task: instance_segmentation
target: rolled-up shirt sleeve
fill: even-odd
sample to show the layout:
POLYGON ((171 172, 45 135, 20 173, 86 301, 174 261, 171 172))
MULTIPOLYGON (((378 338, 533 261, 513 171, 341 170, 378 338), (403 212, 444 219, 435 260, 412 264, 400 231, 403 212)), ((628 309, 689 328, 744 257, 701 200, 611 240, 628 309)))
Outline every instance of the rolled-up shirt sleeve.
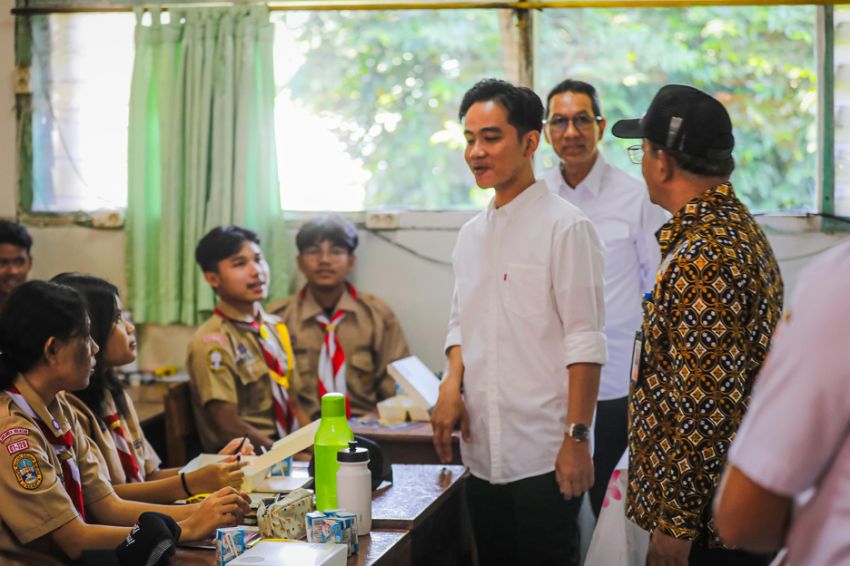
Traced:
POLYGON ((564 365, 569 366, 575 363, 594 363, 602 365, 607 361, 607 351, 604 330, 604 265, 603 246, 591 222, 586 219, 581 219, 555 231, 553 244, 551 248, 551 275, 557 309, 562 323, 564 338, 564 365))

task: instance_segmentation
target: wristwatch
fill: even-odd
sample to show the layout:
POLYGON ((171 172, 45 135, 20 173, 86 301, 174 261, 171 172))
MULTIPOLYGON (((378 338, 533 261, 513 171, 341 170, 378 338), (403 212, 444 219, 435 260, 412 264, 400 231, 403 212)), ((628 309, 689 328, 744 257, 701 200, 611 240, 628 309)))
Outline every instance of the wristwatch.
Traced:
POLYGON ((586 442, 589 438, 589 427, 586 425, 578 423, 565 424, 565 433, 577 442, 586 442))

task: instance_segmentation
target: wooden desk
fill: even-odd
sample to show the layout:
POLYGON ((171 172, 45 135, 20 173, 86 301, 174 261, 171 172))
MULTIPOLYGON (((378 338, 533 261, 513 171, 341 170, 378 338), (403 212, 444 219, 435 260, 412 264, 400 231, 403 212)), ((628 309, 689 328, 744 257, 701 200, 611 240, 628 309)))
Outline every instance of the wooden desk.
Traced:
MULTIPOLYGON (((369 415, 360 419, 350 421, 350 426, 355 434, 377 441, 392 463, 405 464, 440 464, 433 443, 433 430, 430 422, 417 422, 407 423, 402 427, 388 427, 378 424, 376 415, 369 415)), ((461 465, 459 445, 459 433, 453 434, 453 465, 461 465)))
MULTIPOLYGON (((422 566, 436 564, 448 566, 471 563, 471 531, 464 519, 465 479, 469 473, 461 466, 413 465, 393 465, 394 484, 373 494, 373 528, 371 534, 360 538, 360 553, 349 558, 348 566, 372 565, 385 566, 422 566)), ((214 551, 179 549, 171 563, 180 566, 211 566, 214 562, 214 551)))

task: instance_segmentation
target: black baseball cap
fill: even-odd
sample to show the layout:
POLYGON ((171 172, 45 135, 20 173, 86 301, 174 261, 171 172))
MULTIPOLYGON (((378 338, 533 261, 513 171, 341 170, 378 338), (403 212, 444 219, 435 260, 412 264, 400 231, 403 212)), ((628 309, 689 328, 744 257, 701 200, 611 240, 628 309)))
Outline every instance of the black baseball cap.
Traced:
POLYGON ((734 139, 730 117, 724 106, 716 99, 708 94, 691 86, 670 84, 661 88, 655 96, 646 112, 642 118, 621 120, 615 123, 611 131, 614 136, 622 138, 645 138, 656 144, 690 156, 714 160, 720 160, 730 157, 734 148, 734 139))
POLYGON ((82 555, 81 562, 82 566, 160 566, 168 563, 170 557, 174 555, 181 531, 180 527, 171 517, 155 512, 146 512, 141 515, 124 542, 113 548, 84 549, 82 555))

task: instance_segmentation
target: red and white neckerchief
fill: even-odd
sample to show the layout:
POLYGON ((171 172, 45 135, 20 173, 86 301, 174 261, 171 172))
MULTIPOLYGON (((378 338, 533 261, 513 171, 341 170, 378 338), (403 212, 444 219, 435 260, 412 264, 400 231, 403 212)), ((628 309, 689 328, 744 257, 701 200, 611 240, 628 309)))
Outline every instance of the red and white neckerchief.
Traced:
POLYGON ((109 428, 117 450, 120 461, 128 483, 139 483, 144 481, 144 473, 140 468, 122 425, 119 415, 116 413, 102 418, 109 428))
POLYGON ((292 372, 293 360, 288 334, 285 325, 277 325, 285 351, 287 367, 283 366, 279 357, 279 349, 271 342, 267 326, 256 321, 250 323, 230 318, 217 307, 214 314, 233 323, 238 327, 252 332, 256 337, 271 377, 271 388, 275 417, 275 424, 279 439, 298 429, 298 425, 293 408, 286 389, 292 372))
POLYGON ((62 435, 59 423, 54 417, 51 422, 53 430, 39 417, 17 388, 13 386, 5 391, 16 405, 30 418, 37 424, 52 447, 61 463, 65 489, 79 514, 85 522, 84 502, 79 469, 77 463, 71 450, 73 446, 73 438, 70 430, 62 435))
MULTIPOLYGON (((351 418, 350 400, 347 393, 346 380, 346 365, 345 354, 336 331, 339 325, 348 313, 344 310, 336 310, 329 319, 325 312, 318 315, 314 318, 323 331, 324 335, 318 363, 318 383, 319 399, 329 392, 337 392, 345 395, 346 412, 347 418, 351 418)), ((350 283, 346 282, 346 289, 355 301, 357 296, 357 291, 350 283)), ((301 294, 303 299, 307 290, 306 285, 301 294)))

